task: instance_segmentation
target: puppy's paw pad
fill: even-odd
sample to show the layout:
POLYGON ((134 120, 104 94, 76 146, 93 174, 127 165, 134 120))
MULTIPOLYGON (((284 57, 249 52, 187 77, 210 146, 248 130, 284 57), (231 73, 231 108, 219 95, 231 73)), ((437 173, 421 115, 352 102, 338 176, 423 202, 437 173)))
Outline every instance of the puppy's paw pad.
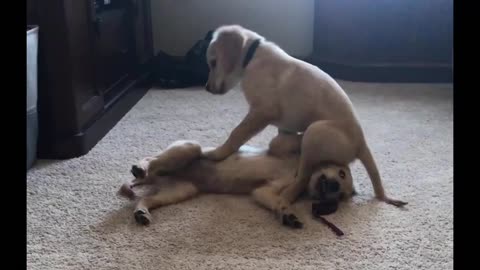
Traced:
POLYGON ((397 207, 402 207, 408 204, 408 202, 398 201, 389 201, 388 203, 393 205, 397 207))
POLYGON ((151 216, 147 211, 143 209, 139 209, 134 212, 134 216, 137 223, 141 225, 149 225, 151 222, 151 216))
POLYGON ((398 207, 402 207, 408 204, 408 203, 403 201, 391 199, 389 198, 385 198, 387 199, 382 200, 388 204, 394 205, 394 206, 398 207))
POLYGON ((146 177, 146 173, 145 170, 136 165, 133 165, 131 169, 131 171, 132 175, 136 178, 144 178, 146 177))
POLYGON ((303 223, 299 221, 297 217, 293 214, 284 214, 282 217, 282 224, 291 228, 298 229, 304 228, 303 227, 303 223))
POLYGON ((383 197, 385 198, 379 198, 379 200, 391 205, 398 207, 402 207, 408 204, 407 202, 402 201, 389 198, 387 197, 383 197))

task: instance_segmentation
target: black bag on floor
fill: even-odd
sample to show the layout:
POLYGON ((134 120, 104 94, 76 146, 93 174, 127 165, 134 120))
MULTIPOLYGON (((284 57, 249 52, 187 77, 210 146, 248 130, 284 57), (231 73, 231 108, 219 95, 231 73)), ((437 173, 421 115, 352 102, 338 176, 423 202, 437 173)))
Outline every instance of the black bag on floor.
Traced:
POLYGON ((184 57, 177 57, 169 55, 161 51, 155 57, 153 64, 153 85, 161 88, 180 88, 205 85, 208 79, 209 69, 206 58, 206 52, 209 44, 212 38, 213 31, 209 31, 206 35, 204 39, 197 41, 184 57))

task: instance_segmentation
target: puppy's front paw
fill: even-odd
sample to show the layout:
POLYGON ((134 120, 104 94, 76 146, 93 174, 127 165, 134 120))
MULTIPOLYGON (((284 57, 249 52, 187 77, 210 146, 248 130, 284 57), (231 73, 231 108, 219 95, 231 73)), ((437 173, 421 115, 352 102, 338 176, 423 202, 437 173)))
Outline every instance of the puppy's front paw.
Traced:
POLYGON ((282 224, 288 227, 295 229, 299 229, 303 228, 303 223, 299 221, 297 217, 293 214, 283 214, 282 219, 282 224))
POLYGON ((137 165, 133 165, 131 169, 131 171, 132 175, 136 178, 138 178, 142 179, 146 177, 146 171, 138 166, 137 165))
POLYGON ((134 213, 134 217, 137 223, 141 225, 149 225, 151 222, 152 217, 148 211, 149 210, 143 209, 137 209, 134 213))

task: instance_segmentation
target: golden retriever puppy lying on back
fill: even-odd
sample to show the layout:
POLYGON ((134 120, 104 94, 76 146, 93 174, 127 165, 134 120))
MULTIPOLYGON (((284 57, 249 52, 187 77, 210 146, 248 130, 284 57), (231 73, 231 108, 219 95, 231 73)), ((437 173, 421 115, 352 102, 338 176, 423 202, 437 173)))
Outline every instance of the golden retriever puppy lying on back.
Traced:
MULTIPOLYGON (((274 212, 284 226, 300 229, 303 225, 291 208, 289 203, 281 195, 281 191, 295 180, 295 175, 299 160, 299 152, 302 135, 295 135, 280 134, 271 141, 268 149, 259 149, 243 145, 236 153, 221 161, 213 161, 201 158, 202 152, 206 150, 196 143, 191 141, 177 141, 156 157, 145 158, 132 168, 132 173, 136 178, 132 181, 124 184, 120 189, 120 194, 136 201, 134 217, 138 223, 145 225, 151 222, 151 209, 188 200, 201 193, 248 194, 260 205, 274 212), (133 191, 133 187, 146 184, 157 184, 163 186, 156 193, 142 197, 133 191)), ((351 197, 354 192, 351 173, 348 166, 339 166, 331 164, 324 164, 315 168, 306 190, 307 195, 313 199, 328 199, 336 202, 351 197)))

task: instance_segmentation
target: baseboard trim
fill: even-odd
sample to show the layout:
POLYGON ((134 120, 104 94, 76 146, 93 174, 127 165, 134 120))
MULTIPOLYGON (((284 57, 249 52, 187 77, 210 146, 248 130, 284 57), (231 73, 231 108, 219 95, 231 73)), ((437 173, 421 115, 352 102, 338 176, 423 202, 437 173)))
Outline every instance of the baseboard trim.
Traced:
POLYGON ((449 83, 453 82, 453 67, 449 65, 437 64, 417 64, 413 63, 397 64, 390 63, 374 64, 359 64, 334 62, 310 57, 304 60, 317 66, 335 78, 344 80, 362 82, 389 82, 412 83, 449 83))

